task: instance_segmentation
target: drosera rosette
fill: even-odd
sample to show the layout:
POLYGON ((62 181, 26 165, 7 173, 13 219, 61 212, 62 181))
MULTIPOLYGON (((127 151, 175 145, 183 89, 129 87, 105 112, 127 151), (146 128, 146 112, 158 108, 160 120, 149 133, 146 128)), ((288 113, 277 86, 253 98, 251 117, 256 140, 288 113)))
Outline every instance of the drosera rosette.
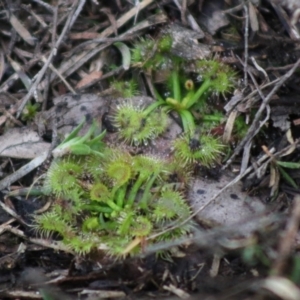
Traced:
POLYGON ((183 163, 178 163, 177 159, 170 158, 168 162, 168 172, 167 176, 164 176, 163 180, 169 184, 169 185, 173 186, 175 190, 184 190, 188 187, 189 187, 190 183, 192 180, 192 169, 190 165, 182 164, 183 163))
MULTIPOLYGON (((195 226, 195 222, 189 218, 192 214, 192 211, 183 194, 183 193, 173 189, 168 188, 164 188, 160 195, 154 200, 152 204, 154 210, 152 216, 156 220, 154 221, 155 227, 153 231, 156 235, 156 239, 152 242, 165 242, 167 243, 173 240, 185 237, 193 233, 195 226)), ((171 254, 177 247, 173 247, 167 251, 160 251, 156 253, 156 255, 165 259, 172 261, 171 254)))
POLYGON ((64 233, 66 228, 70 225, 62 219, 60 215, 59 215, 54 211, 49 211, 42 214, 36 215, 35 216, 35 224, 32 225, 33 230, 37 232, 39 234, 46 238, 50 238, 55 232, 58 233, 64 233))
POLYGON ((117 219, 118 226, 117 231, 118 234, 122 236, 123 235, 127 235, 131 237, 141 237, 150 235, 151 232, 153 227, 153 223, 149 220, 147 216, 144 216, 138 213, 138 210, 126 209, 119 214, 119 215, 117 219))
POLYGON ((53 161, 50 166, 46 175, 44 183, 44 192, 47 194, 53 194, 58 197, 62 196, 67 198, 69 195, 73 195, 73 191, 75 190, 79 192, 81 188, 77 181, 81 177, 83 172, 82 167, 74 162, 70 161, 67 159, 59 159, 53 161))
POLYGON ((212 109, 208 107, 202 111, 201 114, 198 114, 197 117, 201 123, 201 129, 202 131, 205 130, 207 131, 212 130, 217 127, 224 123, 226 119, 224 115, 225 114, 220 111, 215 109, 212 110, 212 109))
POLYGON ((37 114, 40 107, 40 105, 39 103, 35 103, 33 104, 30 102, 28 102, 28 103, 25 107, 22 113, 21 117, 22 121, 33 121, 36 115, 37 114))
POLYGON ((69 246, 71 250, 77 254, 81 255, 85 255, 89 253, 94 249, 95 249, 95 245, 101 245, 101 239, 96 235, 91 233, 81 232, 77 232, 79 231, 73 233, 75 234, 71 236, 65 236, 63 240, 63 243, 69 246))
POLYGON ((83 169, 84 170, 83 177, 90 177, 95 181, 96 181, 103 177, 104 170, 103 169, 103 160, 105 156, 106 147, 105 146, 102 150, 103 158, 99 158, 99 155, 92 154, 84 156, 75 156, 75 159, 77 162, 83 169))
MULTIPOLYGON (((126 195, 127 189, 128 184, 130 184, 134 175, 132 165, 132 157, 126 150, 122 149, 108 148, 104 150, 105 156, 102 161, 101 165, 102 171, 101 177, 96 180, 91 184, 90 191, 90 200, 95 201, 101 202, 104 206, 102 210, 103 213, 118 212, 122 210, 124 205, 124 200, 126 195)), ((101 211, 100 207, 98 207, 98 211, 101 211)))
POLYGON ((183 196, 180 192, 169 188, 165 188, 167 189, 163 189, 159 196, 156 200, 154 200, 152 204, 154 209, 153 214, 153 218, 155 218, 155 221, 158 222, 174 220, 182 221, 189 217, 191 213, 191 210, 189 206, 183 196))
POLYGON ((117 128, 120 138, 126 142, 137 146, 141 144, 147 145, 149 140, 154 139, 163 133, 167 128, 169 122, 169 118, 166 112, 162 109, 157 109, 153 107, 144 108, 139 105, 135 105, 129 101, 124 101, 124 103, 117 106, 115 112, 113 113, 112 120, 113 125, 117 128))
POLYGON ((236 74, 230 67, 215 59, 210 60, 201 60, 194 63, 195 65, 194 72, 198 73, 198 80, 200 84, 189 78, 185 79, 182 84, 181 64, 177 62, 171 71, 168 83, 169 89, 169 96, 165 98, 161 96, 157 90, 155 90, 157 101, 156 103, 150 105, 149 109, 161 106, 167 106, 169 110, 177 111, 182 121, 184 132, 193 135, 196 129, 195 116, 191 113, 197 104, 197 108, 205 106, 206 95, 213 93, 217 95, 221 94, 224 95, 229 92, 232 91, 236 80, 236 74))
POLYGON ((62 237, 68 237, 76 235, 77 230, 76 226, 73 221, 81 212, 81 208, 80 210, 77 202, 72 199, 68 199, 58 198, 54 200, 54 201, 50 209, 44 213, 35 215, 35 225, 32 226, 36 231, 43 235, 47 237, 51 236, 54 233, 58 233, 62 237))
POLYGON ((153 110, 164 105, 170 111, 176 111, 179 115, 181 119, 184 132, 192 136, 196 130, 197 121, 193 113, 195 106, 202 108, 206 103, 207 96, 211 94, 220 95, 224 96, 233 90, 236 80, 236 73, 227 65, 220 61, 217 57, 209 59, 185 61, 177 55, 172 54, 172 47, 174 43, 172 34, 166 32, 159 35, 157 39, 144 38, 135 43, 132 50, 132 59, 133 65, 141 68, 148 74, 152 74, 157 71, 166 75, 165 78, 168 83, 168 91, 162 95, 153 85, 152 90, 157 101, 149 106, 147 110, 153 110), (195 76, 197 76, 197 80, 194 80, 195 76))
POLYGON ((109 152, 104 160, 103 165, 104 172, 107 177, 111 182, 111 183, 114 188, 118 188, 125 184, 127 184, 133 176, 133 157, 124 149, 118 148, 107 148, 106 152, 109 152))
POLYGON ((133 46, 131 55, 131 59, 133 66, 139 67, 143 69, 147 72, 154 70, 172 69, 173 64, 174 56, 170 54, 170 52, 172 45, 172 37, 168 34, 161 35, 156 41, 152 37, 144 38, 140 38, 133 46))
POLYGON ((184 165, 189 165, 194 163, 198 163, 204 167, 209 167, 213 166, 218 163, 222 155, 225 148, 220 139, 221 138, 216 137, 209 133, 203 134, 195 135, 192 137, 189 135, 184 134, 184 135, 178 138, 173 142, 174 152, 174 156, 180 160, 184 165))
POLYGON ((131 79, 126 81, 124 80, 115 80, 110 83, 110 87, 119 97, 128 98, 130 98, 139 95, 138 86, 137 82, 133 79, 131 79))
POLYGON ((128 187, 132 180, 135 176, 135 171, 133 167, 133 158, 125 149, 119 148, 118 149, 114 148, 108 148, 107 150, 108 154, 103 164, 104 174, 108 180, 111 187, 111 191, 112 195, 116 198, 116 202, 119 206, 123 207, 128 187))
POLYGON ((200 60, 195 63, 196 67, 195 70, 198 74, 198 80, 202 83, 200 88, 195 96, 190 101, 189 106, 191 106, 206 92, 214 93, 217 95, 222 94, 223 96, 227 93, 232 91, 235 85, 236 81, 236 77, 237 75, 235 71, 229 66, 220 61, 216 58, 212 59, 200 60))
MULTIPOLYGON (((111 192, 107 186, 103 183, 101 182, 97 182, 92 185, 90 192, 90 200, 93 201, 100 202, 112 210, 110 211, 121 211, 123 207, 118 206, 114 201, 113 196, 111 192)), ((105 213, 108 210, 104 210, 105 213)), ((99 211, 100 209, 101 205, 100 207, 99 205, 99 211)))

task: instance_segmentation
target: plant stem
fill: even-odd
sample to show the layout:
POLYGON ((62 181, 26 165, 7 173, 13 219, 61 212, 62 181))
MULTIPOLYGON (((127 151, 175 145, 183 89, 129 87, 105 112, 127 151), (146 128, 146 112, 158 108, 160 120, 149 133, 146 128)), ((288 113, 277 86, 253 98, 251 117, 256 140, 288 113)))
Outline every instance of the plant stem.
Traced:
POLYGON ((172 80, 173 92, 173 96, 179 103, 181 100, 181 94, 180 85, 179 74, 177 70, 173 70, 171 74, 172 80))
POLYGON ((119 234, 123 235, 124 234, 128 234, 131 224, 132 226, 133 220, 133 213, 131 212, 129 212, 128 215, 127 215, 125 220, 122 224, 118 230, 119 234))
POLYGON ((181 103, 177 100, 173 98, 169 98, 169 96, 166 100, 166 103, 170 106, 172 106, 175 110, 179 112, 180 111, 184 109, 184 108, 181 103))
POLYGON ((161 98, 161 96, 158 92, 154 86, 153 85, 154 95, 158 100, 160 102, 164 103, 165 102, 163 98, 162 96, 161 98))
POLYGON ((123 207, 124 205, 124 199, 126 194, 127 188, 127 184, 124 184, 123 186, 119 188, 116 192, 116 202, 119 207, 123 207))
POLYGON ((152 111, 158 107, 166 104, 166 102, 164 101, 159 101, 161 100, 157 101, 149 105, 143 112, 144 116, 146 116, 152 112, 152 111))
POLYGON ((105 201, 106 204, 115 211, 119 211, 122 210, 122 207, 119 206, 111 200, 109 199, 105 201))
POLYGON ((184 132, 189 134, 193 134, 195 131, 196 126, 195 125, 194 119, 190 111, 186 110, 183 110, 179 112, 179 114, 181 118, 183 126, 184 132))
POLYGON ((116 228, 117 224, 114 222, 106 222, 104 219, 103 213, 100 213, 99 216, 98 221, 99 219, 99 224, 101 225, 101 229, 108 230, 114 230, 116 228))
POLYGON ((187 106, 191 98, 193 98, 195 94, 195 92, 196 91, 192 90, 190 91, 189 91, 185 97, 183 99, 181 103, 182 107, 185 107, 183 108, 187 109, 187 106))
POLYGON ((218 115, 206 115, 202 117, 202 121, 205 122, 222 122, 220 121, 224 118, 218 115))
POLYGON ((210 79, 206 79, 202 84, 198 90, 196 92, 188 101, 188 103, 186 103, 186 109, 187 109, 194 105, 198 100, 211 85, 211 81, 210 79))
POLYGON ((150 191, 158 175, 159 174, 152 174, 151 178, 150 179, 147 183, 143 193, 143 195, 139 204, 140 207, 145 210, 148 208, 148 202, 150 195, 151 197, 150 191))
POLYGON ((131 189, 130 193, 129 193, 127 205, 132 206, 136 198, 137 193, 141 186, 144 182, 147 179, 140 173, 138 178, 131 189))

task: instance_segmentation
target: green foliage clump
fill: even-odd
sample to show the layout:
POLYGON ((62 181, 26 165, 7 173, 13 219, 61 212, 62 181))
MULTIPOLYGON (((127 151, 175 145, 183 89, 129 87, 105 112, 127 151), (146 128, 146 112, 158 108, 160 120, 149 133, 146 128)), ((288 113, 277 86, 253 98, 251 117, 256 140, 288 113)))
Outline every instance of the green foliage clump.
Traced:
POLYGON ((33 104, 29 102, 25 107, 23 112, 21 118, 23 121, 32 121, 37 113, 40 106, 39 103, 37 103, 33 104))
MULTIPOLYGON (((201 126, 202 135, 207 135, 225 119, 222 112, 210 106, 207 100, 209 95, 218 96, 227 94, 233 90, 237 77, 235 72, 217 58, 187 61, 173 53, 173 36, 169 33, 161 33, 156 40, 150 37, 142 38, 135 42, 131 51, 131 60, 132 66, 140 68, 149 76, 157 74, 164 78, 165 88, 153 83, 151 89, 156 101, 147 106, 135 105, 125 100, 123 104, 118 105, 111 117, 112 123, 118 130, 120 139, 128 143, 136 145, 147 145, 149 141, 156 138, 165 132, 169 123, 168 112, 175 112, 179 115, 188 145, 201 126)), ((189 161, 200 160, 203 165, 212 165, 214 160, 219 158, 222 146, 220 140, 207 137, 207 144, 209 148, 217 146, 209 151, 201 150, 202 155, 198 150, 183 154, 183 140, 179 139, 175 144, 179 151, 178 157, 189 161)), ((125 84, 121 82, 114 82, 111 86, 125 97, 135 95, 136 84, 132 81, 125 84)))
POLYGON ((143 144, 147 144, 149 139, 154 139, 165 131, 168 125, 168 116, 164 110, 160 109, 156 109, 152 110, 144 109, 129 102, 125 102, 125 103, 118 106, 114 114, 113 119, 113 123, 115 127, 119 130, 119 134, 122 139, 129 143, 137 145, 143 144))
POLYGON ((187 62, 171 53, 173 43, 171 35, 165 33, 156 40, 149 38, 139 40, 134 46, 131 53, 131 61, 133 66, 140 68, 150 75, 156 72, 166 72, 166 89, 163 94, 157 85, 153 84, 156 101, 147 106, 133 104, 129 98, 138 94, 136 81, 112 81, 111 88, 124 98, 124 102, 116 106, 111 116, 112 124, 117 128, 120 139, 137 146, 146 145, 151 140, 156 138, 167 130, 170 119, 168 115, 170 111, 178 114, 182 122, 184 134, 173 142, 173 159, 166 160, 152 155, 139 154, 134 156, 123 148, 108 147, 103 141, 105 133, 97 134, 98 130, 94 122, 84 137, 77 136, 83 127, 84 121, 52 152, 54 159, 46 175, 44 186, 45 193, 53 196, 54 200, 50 210, 35 217, 36 223, 35 228, 46 236, 56 233, 70 250, 80 254, 85 254, 94 250, 103 251, 108 255, 121 256, 138 253, 144 250, 144 245, 162 241, 167 241, 190 234, 194 223, 190 221, 179 227, 174 226, 191 217, 191 209, 185 199, 183 192, 190 182, 191 165, 196 162, 205 167, 210 167, 220 160, 225 147, 220 140, 212 134, 214 126, 219 126, 223 118, 222 112, 210 108, 207 99, 209 94, 224 95, 233 89, 236 76, 232 69, 217 59, 212 59, 187 62), (188 69, 183 64, 190 64, 188 69))
POLYGON ((128 98, 136 96, 139 94, 138 90, 138 86, 135 80, 132 79, 127 81, 115 80, 109 86, 121 96, 125 98, 128 98))
POLYGON ((173 65, 174 60, 178 61, 180 59, 170 54, 170 52, 172 45, 172 37, 169 35, 163 35, 156 41, 150 38, 142 38, 134 44, 132 51, 131 57, 133 65, 140 67, 147 70, 163 70, 170 69, 173 65))
POLYGON ((192 72, 183 76, 185 69, 184 65, 190 62, 184 62, 180 57, 173 55, 170 51, 172 47, 172 37, 166 34, 159 37, 157 41, 150 39, 142 39, 134 45, 132 52, 132 59, 133 65, 136 65, 147 71, 156 71, 167 70, 169 74, 168 87, 168 97, 162 97, 156 90, 156 97, 158 101, 152 105, 152 107, 163 106, 167 106, 169 110, 175 110, 181 117, 185 132, 193 134, 195 130, 195 123, 194 118, 191 112, 195 104, 206 99, 208 94, 223 95, 233 90, 236 79, 236 74, 231 68, 217 59, 198 60, 190 63, 193 65, 193 73, 197 75, 198 83, 190 78, 183 79, 185 76, 190 77, 192 72))
MULTIPOLYGON (((172 182, 168 182, 168 174, 174 171, 174 167, 165 160, 151 155, 139 155, 133 156, 124 149, 101 146, 101 156, 93 154, 81 155, 67 154, 55 159, 52 163, 46 175, 45 186, 48 195, 52 195, 54 199, 52 206, 48 211, 35 217, 36 224, 34 228, 48 237, 54 233, 58 234, 65 245, 71 250, 80 254, 88 253, 93 250, 100 250, 110 255, 119 256, 137 253, 143 250, 143 241, 169 227, 190 217, 191 210, 183 195, 172 182)), ((192 225, 188 222, 188 227, 173 229, 155 239, 150 239, 147 244, 160 240, 167 241, 189 233, 192 225)))
MULTIPOLYGON (((184 62, 183 59, 171 53, 173 41, 170 34, 162 34, 156 40, 149 38, 143 38, 134 44, 132 51, 132 64, 142 69, 148 74, 162 71, 167 73, 166 82, 166 89, 162 94, 156 85, 152 85, 156 101, 145 107, 134 105, 128 101, 118 105, 112 117, 112 122, 119 132, 119 137, 126 142, 136 145, 142 144, 147 145, 149 140, 154 139, 163 133, 168 128, 168 118, 167 113, 175 111, 181 119, 184 133, 183 137, 177 139, 174 143, 174 155, 185 164, 197 162, 206 167, 211 166, 220 159, 222 152, 226 152, 220 139, 213 136, 211 132, 217 131, 219 126, 225 121, 225 115, 219 110, 210 106, 207 100, 209 95, 213 94, 215 96, 224 95, 233 90, 236 79, 236 74, 231 68, 216 58, 184 62), (197 132, 201 132, 201 137, 195 138, 197 132), (190 65, 187 69, 185 65, 190 65)), ((238 122, 239 127, 243 126, 242 122, 238 122)))

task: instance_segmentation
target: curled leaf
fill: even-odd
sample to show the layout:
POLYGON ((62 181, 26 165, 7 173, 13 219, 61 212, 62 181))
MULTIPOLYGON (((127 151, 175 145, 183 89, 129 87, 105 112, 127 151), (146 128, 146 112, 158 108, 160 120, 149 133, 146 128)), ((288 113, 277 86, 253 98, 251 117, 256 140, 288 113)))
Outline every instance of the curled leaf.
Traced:
POLYGON ((124 70, 128 70, 130 66, 131 58, 131 54, 129 48, 125 43, 121 42, 117 42, 113 44, 115 45, 114 46, 118 48, 122 55, 122 65, 124 69, 124 70))

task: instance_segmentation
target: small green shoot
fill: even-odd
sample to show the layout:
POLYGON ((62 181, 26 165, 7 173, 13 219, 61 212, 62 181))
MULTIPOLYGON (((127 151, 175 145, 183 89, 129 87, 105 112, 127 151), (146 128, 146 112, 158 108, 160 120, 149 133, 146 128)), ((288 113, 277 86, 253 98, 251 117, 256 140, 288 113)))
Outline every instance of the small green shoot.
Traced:
POLYGON ((37 113, 40 106, 39 103, 35 103, 35 104, 28 103, 25 107, 23 112, 22 115, 21 119, 24 121, 32 121, 37 113))
POLYGON ((84 125, 85 119, 83 120, 65 139, 60 145, 55 148, 52 152, 53 157, 58 158, 69 154, 80 155, 87 155, 92 153, 98 155, 102 155, 100 151, 99 151, 103 145, 101 141, 105 135, 105 131, 99 135, 93 138, 92 137, 97 128, 95 121, 86 134, 82 137, 77 136, 80 131, 84 125))

